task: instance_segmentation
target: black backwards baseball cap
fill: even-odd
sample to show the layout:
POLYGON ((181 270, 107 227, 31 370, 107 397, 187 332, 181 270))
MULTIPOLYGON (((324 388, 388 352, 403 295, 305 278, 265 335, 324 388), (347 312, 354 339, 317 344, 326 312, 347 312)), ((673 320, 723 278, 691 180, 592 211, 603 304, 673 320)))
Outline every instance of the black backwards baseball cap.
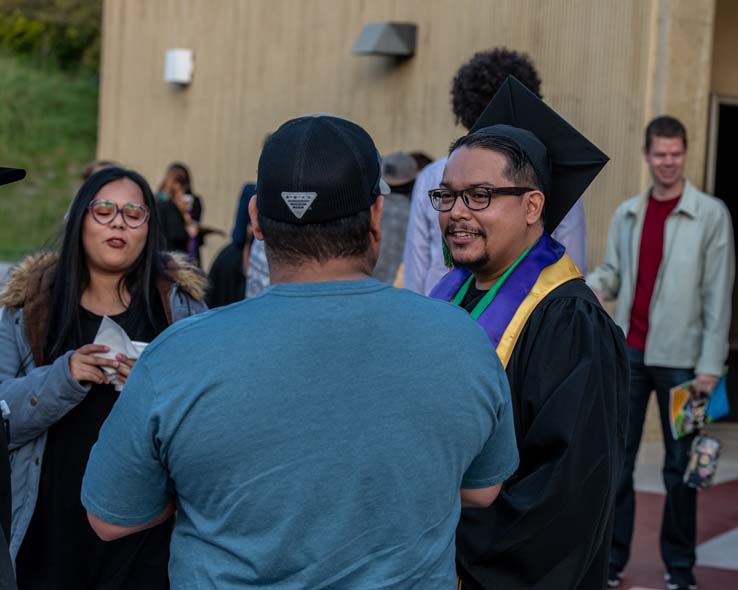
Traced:
POLYGON ((347 119, 324 113, 315 113, 287 121, 274 132, 265 144, 258 163, 257 187, 257 206, 260 214, 272 220, 301 225, 326 222, 350 216, 369 208, 380 194, 389 194, 390 190, 381 177, 381 158, 372 139, 364 129, 347 119))
POLYGON ((469 132, 510 139, 532 164, 546 198, 545 209, 545 230, 551 234, 610 158, 513 76, 508 76, 469 132))
POLYGON ((26 171, 22 169, 0 167, 0 185, 12 183, 23 179, 26 175, 26 171))

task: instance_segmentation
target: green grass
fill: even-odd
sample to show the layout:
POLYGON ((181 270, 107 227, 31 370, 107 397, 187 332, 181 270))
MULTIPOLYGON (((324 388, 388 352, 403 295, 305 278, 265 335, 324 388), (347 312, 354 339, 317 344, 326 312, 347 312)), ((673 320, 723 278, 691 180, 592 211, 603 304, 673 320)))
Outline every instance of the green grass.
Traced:
POLYGON ((85 164, 94 158, 96 145, 98 81, 96 76, 88 73, 72 73, 49 67, 42 67, 30 59, 0 51, 0 166, 22 167, 27 170, 27 179, 10 185, 0 186, 0 261, 12 262, 42 247, 56 237, 64 214, 79 185, 85 164))

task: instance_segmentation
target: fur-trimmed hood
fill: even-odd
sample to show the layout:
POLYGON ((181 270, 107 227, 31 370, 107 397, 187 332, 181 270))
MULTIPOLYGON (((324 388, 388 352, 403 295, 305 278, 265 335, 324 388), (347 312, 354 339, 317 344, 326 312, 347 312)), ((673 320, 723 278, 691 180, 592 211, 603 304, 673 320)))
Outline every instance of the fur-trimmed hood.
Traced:
MULTIPOLYGON (((23 309, 23 329, 36 365, 40 366, 46 362, 45 353, 51 309, 52 292, 57 268, 57 254, 47 252, 28 257, 11 271, 7 284, 0 296, 0 306, 23 309)), ((171 325, 174 321, 170 299, 176 284, 178 290, 196 302, 203 302, 207 281, 203 272, 189 262, 180 254, 167 253, 163 255, 164 273, 156 279, 156 288, 162 302, 167 323, 171 325)))
POLYGON ((167 252, 163 254, 165 274, 170 281, 177 284, 186 294, 196 301, 200 302, 204 301, 208 283, 207 276, 204 271, 190 262, 185 254, 177 252, 167 252))
MULTIPOLYGON (((42 287, 49 281, 48 277, 55 268, 59 256, 54 252, 42 252, 28 257, 23 260, 10 271, 7 282, 0 295, 0 307, 23 307, 29 298, 35 296, 42 287)), ((207 283, 207 279, 203 271, 190 263, 184 254, 172 252, 167 252, 163 256, 165 274, 162 287, 169 289, 174 283, 190 297, 199 302, 204 300, 207 283)))
POLYGON ((35 279, 38 275, 42 275, 54 266, 58 258, 57 254, 52 252, 43 252, 26 257, 9 271, 6 283, 0 295, 0 307, 23 307, 28 296, 40 286, 35 279))

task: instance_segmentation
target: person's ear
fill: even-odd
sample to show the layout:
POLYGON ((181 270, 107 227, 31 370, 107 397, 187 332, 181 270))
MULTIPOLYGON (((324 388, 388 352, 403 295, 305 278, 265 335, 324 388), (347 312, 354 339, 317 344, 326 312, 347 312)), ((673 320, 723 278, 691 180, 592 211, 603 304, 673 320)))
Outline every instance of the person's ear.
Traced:
POLYGON ((533 225, 542 219, 543 211, 545 202, 545 198, 542 192, 537 189, 526 194, 525 208, 526 220, 529 225, 533 225))
POLYGON ((259 225, 258 219, 257 197, 255 193, 249 201, 248 210, 251 223, 253 230, 254 237, 259 240, 263 241, 264 237, 259 225))
POLYGON ((384 196, 379 195, 371 206, 370 209, 370 235, 378 244, 381 240, 381 220, 383 212, 384 200, 384 196))

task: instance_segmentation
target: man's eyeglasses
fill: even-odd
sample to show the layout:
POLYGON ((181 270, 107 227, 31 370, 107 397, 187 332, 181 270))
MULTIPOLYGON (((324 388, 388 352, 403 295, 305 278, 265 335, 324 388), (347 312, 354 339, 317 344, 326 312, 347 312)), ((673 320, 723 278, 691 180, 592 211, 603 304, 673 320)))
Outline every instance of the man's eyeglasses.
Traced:
POLYGON ((93 218, 97 223, 105 225, 110 225, 120 212, 123 221, 129 228, 133 229, 142 225, 148 221, 150 214, 148 206, 131 203, 127 203, 120 208, 115 202, 104 200, 94 200, 87 206, 93 218))
POLYGON ((497 195, 514 195, 519 196, 538 189, 523 187, 516 187, 472 187, 456 191, 443 188, 435 189, 428 191, 429 198, 434 209, 441 212, 446 212, 451 210, 454 206, 457 198, 461 197, 467 208, 477 211, 482 210, 488 207, 493 197, 497 195))

